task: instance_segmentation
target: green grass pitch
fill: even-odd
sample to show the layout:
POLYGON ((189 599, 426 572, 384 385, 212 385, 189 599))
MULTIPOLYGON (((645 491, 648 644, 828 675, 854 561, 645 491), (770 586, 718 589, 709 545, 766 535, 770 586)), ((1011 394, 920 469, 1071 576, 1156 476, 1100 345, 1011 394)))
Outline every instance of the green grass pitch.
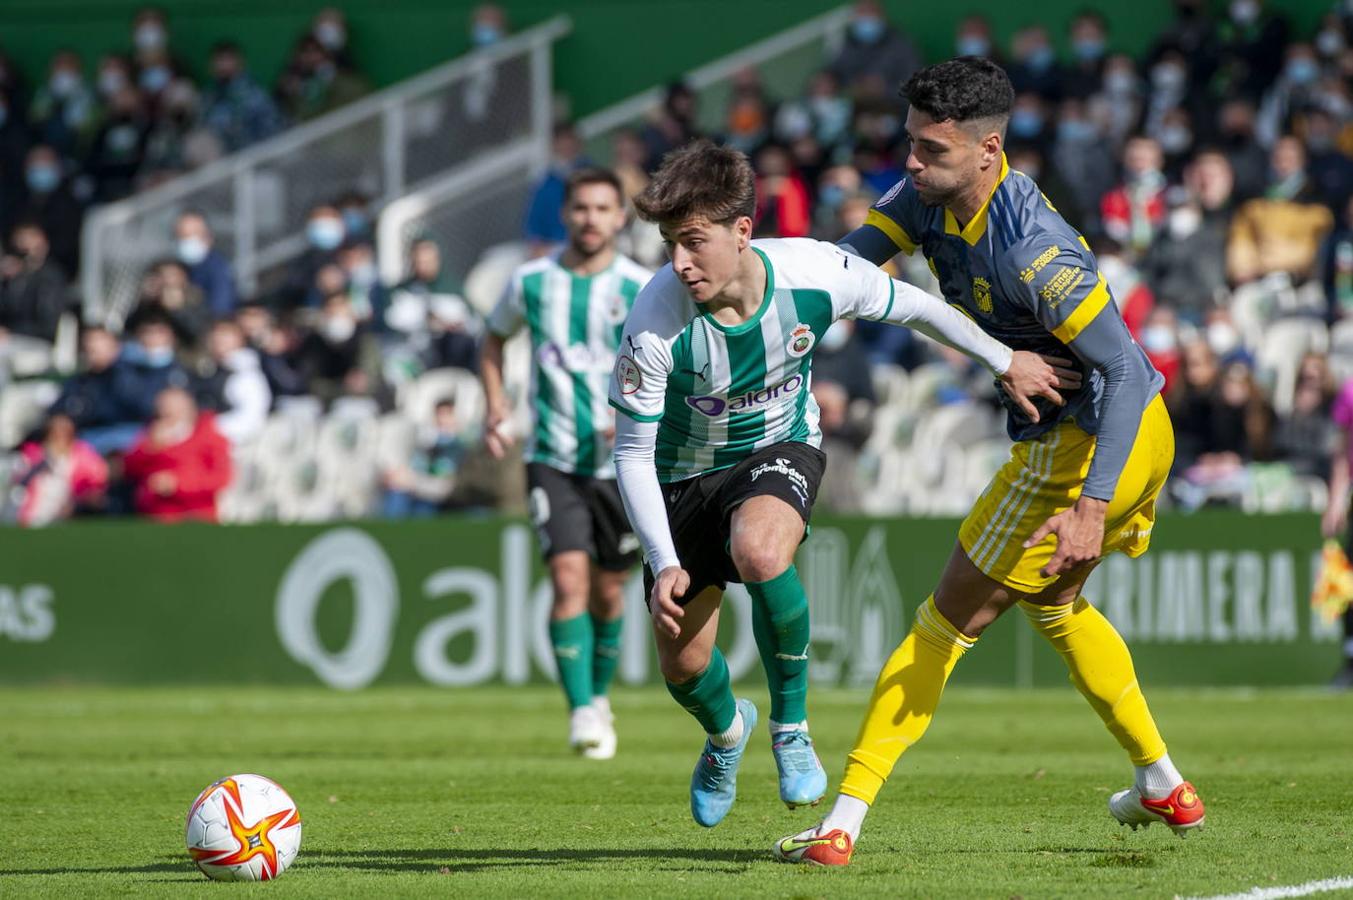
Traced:
MULTIPOLYGON (((1209 804, 1207 829, 1182 841, 1160 826, 1132 834, 1107 816, 1105 798, 1130 780, 1121 752, 1074 690, 1025 692, 958 689, 948 692, 930 734, 904 760, 872 814, 854 864, 846 870, 809 870, 775 864, 767 851, 774 839, 815 823, 822 809, 790 812, 778 802, 766 731, 759 725, 740 775, 738 805, 718 828, 705 831, 689 819, 686 785, 701 742, 697 726, 660 688, 616 692, 621 753, 609 764, 574 758, 565 747, 566 718, 555 688, 379 689, 353 694, 307 689, 107 689, 64 687, 0 691, 0 897, 211 896, 262 891, 270 897, 541 896, 576 897, 901 897, 1196 896, 1353 875, 1353 696, 1307 691, 1154 691, 1148 693, 1176 760, 1209 804), (280 781, 297 800, 306 826, 301 855, 280 880, 264 885, 213 884, 191 868, 183 848, 184 815, 191 801, 212 779, 238 772, 259 772, 280 781)), ((834 787, 866 701, 863 692, 819 691, 810 697, 813 731, 834 787)), ((748 689, 764 712, 763 689, 748 689)))

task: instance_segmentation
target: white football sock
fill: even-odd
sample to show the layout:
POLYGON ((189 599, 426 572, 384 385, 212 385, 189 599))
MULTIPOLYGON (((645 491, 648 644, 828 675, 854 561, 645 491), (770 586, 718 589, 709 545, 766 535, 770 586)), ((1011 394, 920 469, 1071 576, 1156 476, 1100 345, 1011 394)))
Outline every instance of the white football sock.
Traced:
POLYGON ((808 726, 806 720, 795 723, 780 723, 770 720, 769 723, 769 730, 772 735, 793 731, 808 731, 808 726))
POLYGON ((600 695, 593 695, 592 705, 604 718, 608 718, 612 715, 610 702, 608 697, 600 695))
POLYGON ((838 828, 849 834, 853 843, 857 842, 866 815, 870 807, 865 801, 845 794, 838 794, 832 809, 819 829, 819 834, 824 834, 838 828))
POLYGON ((744 729, 742 714, 738 711, 729 727, 722 733, 709 735, 709 739, 715 746, 723 748, 730 748, 735 746, 742 740, 744 729))
POLYGON ((1168 753, 1150 765, 1135 767, 1135 786, 1140 794, 1149 799, 1164 799, 1184 780, 1172 762, 1168 753))

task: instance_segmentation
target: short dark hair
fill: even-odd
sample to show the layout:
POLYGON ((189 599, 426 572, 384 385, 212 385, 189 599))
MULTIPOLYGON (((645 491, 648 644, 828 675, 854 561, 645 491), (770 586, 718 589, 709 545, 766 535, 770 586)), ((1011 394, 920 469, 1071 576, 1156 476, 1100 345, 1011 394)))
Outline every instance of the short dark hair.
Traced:
POLYGON ((697 217, 703 218, 714 224, 728 225, 742 217, 754 218, 756 206, 756 177, 750 161, 743 152, 702 139, 669 152, 646 188, 633 201, 640 218, 654 223, 674 223, 697 217))
POLYGON ((1008 120, 1014 103, 1015 95, 1009 77, 1001 66, 983 57, 965 56, 938 63, 917 71, 903 86, 900 92, 910 105, 920 110, 938 122, 949 120, 959 123, 990 119, 1008 120))
POLYGON ((598 167, 584 167, 573 172, 566 181, 564 200, 566 204, 571 201, 575 192, 583 186, 594 184, 603 184, 611 186, 616 192, 619 203, 623 206, 625 199, 625 195, 620 179, 612 170, 598 167))

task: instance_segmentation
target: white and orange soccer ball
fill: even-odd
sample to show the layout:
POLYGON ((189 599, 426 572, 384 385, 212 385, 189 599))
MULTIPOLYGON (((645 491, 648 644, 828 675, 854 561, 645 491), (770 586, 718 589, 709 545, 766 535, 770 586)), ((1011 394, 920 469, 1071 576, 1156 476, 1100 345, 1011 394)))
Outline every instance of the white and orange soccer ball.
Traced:
POLYGON ((201 871, 214 880, 235 881, 266 881, 277 877, 293 862, 300 848, 302 833, 301 819, 295 803, 282 787, 268 778, 253 774, 240 774, 219 780, 201 792, 190 808, 186 824, 186 841, 188 853, 201 871))

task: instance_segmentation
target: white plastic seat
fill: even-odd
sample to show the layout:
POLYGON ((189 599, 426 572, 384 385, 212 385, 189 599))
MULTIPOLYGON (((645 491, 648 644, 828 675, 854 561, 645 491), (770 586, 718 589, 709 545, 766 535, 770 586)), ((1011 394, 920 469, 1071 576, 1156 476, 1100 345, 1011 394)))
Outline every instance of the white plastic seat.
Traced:
POLYGON ((528 259, 528 248, 525 243, 513 241, 491 246, 484 251, 466 276, 464 284, 464 296, 481 315, 487 316, 496 304, 507 285, 513 270, 528 259))
POLYGON ((1283 414, 1291 411, 1298 370, 1303 356, 1311 352, 1324 353, 1329 347, 1329 333, 1324 322, 1315 318, 1302 316, 1279 319, 1268 324, 1258 350, 1257 361, 1260 372, 1272 379, 1274 411, 1283 414))

